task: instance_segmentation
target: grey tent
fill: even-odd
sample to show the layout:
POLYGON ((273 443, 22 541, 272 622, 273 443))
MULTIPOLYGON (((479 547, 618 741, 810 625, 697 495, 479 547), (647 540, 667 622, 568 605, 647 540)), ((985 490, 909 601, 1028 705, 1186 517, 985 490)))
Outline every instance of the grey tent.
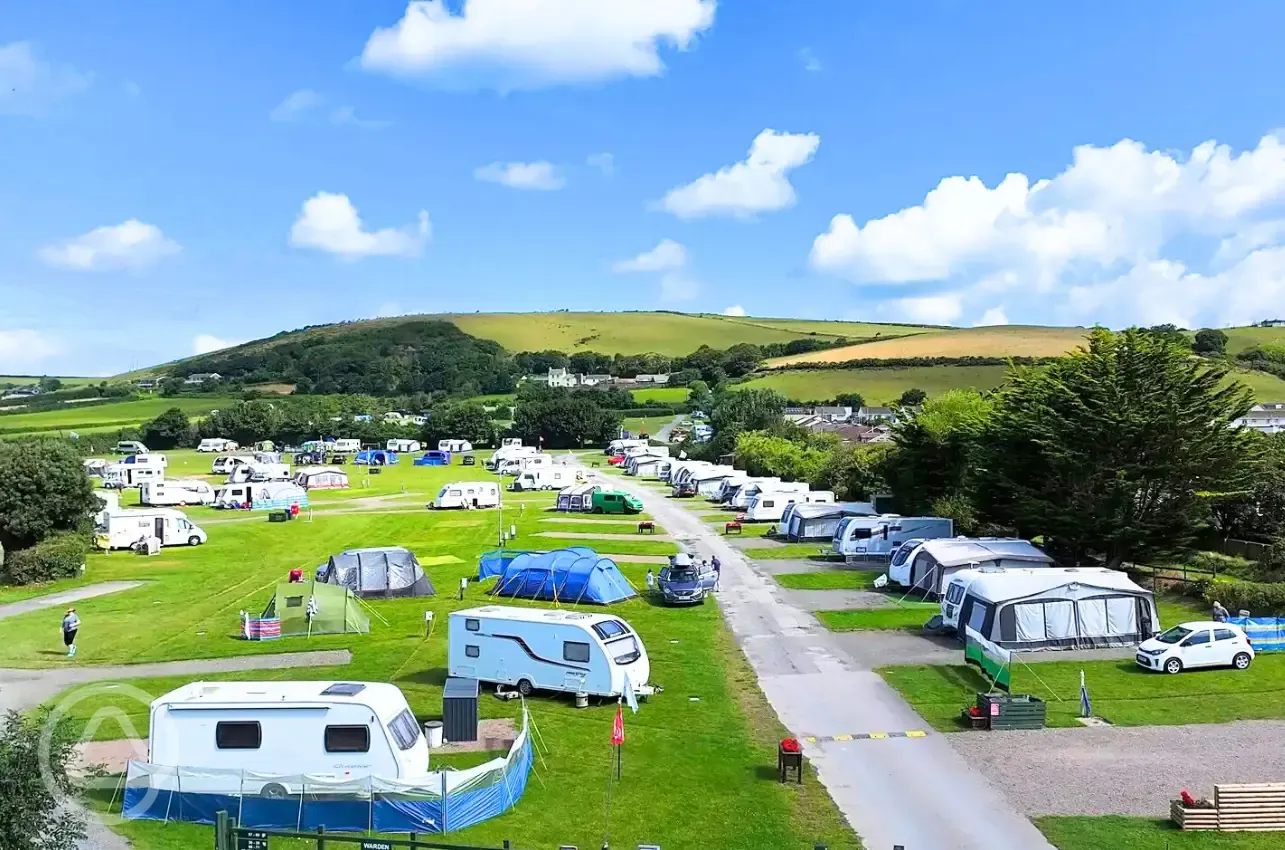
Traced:
POLYGON ((873 516, 875 512, 872 504, 868 502, 851 502, 847 503, 830 503, 800 504, 791 505, 788 522, 783 519, 781 530, 790 541, 800 541, 821 540, 830 541, 841 520, 849 516, 873 516))
POLYGON ((1039 569, 1055 567, 1053 559, 1042 550, 1025 540, 1013 538, 945 538, 928 540, 915 550, 909 578, 909 586, 929 594, 939 595, 944 593, 952 575, 962 569, 987 567, 1039 569))
POLYGON ((413 553, 401 547, 386 547, 349 550, 333 556, 317 572, 317 581, 345 586, 362 598, 422 597, 435 595, 435 589, 413 553))

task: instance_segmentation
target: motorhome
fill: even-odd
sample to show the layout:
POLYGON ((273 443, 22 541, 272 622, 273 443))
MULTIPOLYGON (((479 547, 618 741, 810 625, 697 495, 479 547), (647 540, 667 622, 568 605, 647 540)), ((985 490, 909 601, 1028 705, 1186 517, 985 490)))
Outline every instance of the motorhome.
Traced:
POLYGON ((484 465, 488 470, 498 471, 501 466, 509 461, 523 457, 539 455, 539 451, 536 447, 518 446, 503 446, 484 461, 484 465))
POLYGON ((151 702, 147 760, 153 766, 195 769, 193 774, 183 774, 183 792, 196 794, 226 792, 227 776, 201 776, 200 770, 241 772, 240 790, 243 795, 279 799, 302 792, 283 776, 349 781, 370 777, 408 781, 428 773, 429 747, 400 689, 387 683, 315 681, 277 682, 273 681, 239 682, 191 682, 151 702))
POLYGON ((413 453, 421 451, 423 447, 421 441, 410 439, 400 439, 394 438, 387 441, 385 447, 387 451, 397 453, 413 453))
POLYGON ((148 538, 155 538, 161 546, 191 545, 196 546, 206 543, 207 535, 200 527, 190 522, 183 512, 165 508, 151 508, 134 510, 106 510, 100 514, 103 521, 95 532, 106 549, 129 549, 148 538))
POLYGON ((227 479, 228 484, 251 482, 288 481, 292 478, 291 469, 288 464, 280 463, 263 463, 255 462, 253 463, 234 466, 227 479))
POLYGON ((553 460, 551 456, 544 454, 530 454, 509 458, 501 462, 496 471, 503 475, 517 475, 522 472, 536 469, 549 468, 553 466, 553 460))
POLYGON ((361 448, 360 440, 356 439, 338 439, 329 445, 331 451, 337 454, 356 454, 361 448))
POLYGON ((649 440, 643 439, 614 439, 609 442, 604 452, 605 455, 623 454, 630 447, 645 447, 649 445, 649 440))
POLYGON ((206 438, 201 440, 196 449, 198 453, 220 453, 237 450, 240 446, 234 441, 222 438, 206 438))
POLYGON ((510 486, 513 491, 521 491, 561 489, 576 482, 578 478, 576 471, 571 468, 558 466, 542 466, 525 469, 518 474, 510 486))
POLYGON ((297 505, 305 508, 309 503, 307 492, 302 486, 292 482, 278 482, 228 484, 217 489, 213 506, 222 509, 237 509, 268 510, 285 508, 297 505))
POLYGON ((462 453, 474 451, 471 442, 461 439, 444 439, 439 441, 438 446, 439 451, 454 453, 462 453))
POLYGON ((143 482, 140 487, 140 504, 147 506, 171 506, 208 505, 213 503, 215 498, 215 489, 211 484, 199 479, 164 479, 143 482))
POLYGON ((914 538, 929 540, 952 537, 954 533, 953 522, 950 518, 932 517, 904 517, 893 513, 873 516, 849 517, 841 521, 835 530, 832 540, 832 550, 835 555, 853 559, 884 560, 889 559, 893 553, 904 541, 914 538))
POLYGON ((623 695, 626 678, 635 694, 651 694, 649 659, 641 639, 627 622, 612 614, 491 605, 452 612, 449 618, 448 641, 448 676, 471 678, 498 684, 515 686, 525 696, 538 689, 608 697, 623 695))
POLYGON ((121 463, 114 463, 103 468, 103 487, 110 489, 123 489, 140 487, 145 482, 164 479, 165 468, 156 466, 144 466, 121 463))
POLYGON ((426 506, 431 509, 472 509, 497 507, 500 502, 500 491, 499 484, 492 482, 453 482, 444 485, 434 499, 426 506))
POLYGON ((805 493, 800 491, 789 492, 764 490, 759 492, 745 512, 745 519, 753 522, 780 521, 787 506, 797 502, 804 503, 805 493))

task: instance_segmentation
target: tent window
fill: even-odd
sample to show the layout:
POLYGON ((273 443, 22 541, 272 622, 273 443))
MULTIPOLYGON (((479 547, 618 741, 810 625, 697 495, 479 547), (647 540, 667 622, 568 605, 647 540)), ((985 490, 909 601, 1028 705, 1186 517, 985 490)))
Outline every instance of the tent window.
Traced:
POLYGON ((979 601, 974 603, 967 626, 980 634, 986 635, 983 628, 989 609, 989 605, 979 601))
POLYGON ((370 734, 369 727, 364 725, 346 725, 344 726, 326 726, 324 732, 324 744, 326 753, 361 753, 368 752, 370 747, 370 734))
POLYGON ((244 749, 257 749, 261 746, 262 736, 261 725, 257 722, 219 722, 216 726, 216 747, 221 750, 244 749))
POLYGON ((466 618, 465 625, 466 630, 474 632, 480 631, 480 619, 466 618))
POLYGON ((480 658, 480 647, 476 645, 466 645, 465 650, 466 657, 473 658, 480 658))
POLYGON ((569 662, 588 663, 590 658, 590 648, 588 643, 566 641, 564 644, 564 660, 569 662))
POLYGON ((286 608, 293 608, 302 607, 303 603, 303 597, 301 596, 286 597, 286 608))

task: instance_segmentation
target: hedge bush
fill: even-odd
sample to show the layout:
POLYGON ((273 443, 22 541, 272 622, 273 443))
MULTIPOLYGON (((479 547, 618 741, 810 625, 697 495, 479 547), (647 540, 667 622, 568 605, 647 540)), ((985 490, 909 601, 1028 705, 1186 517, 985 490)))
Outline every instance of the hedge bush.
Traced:
POLYGON ((1245 558, 1209 551, 1201 551, 1193 554, 1189 560, 1189 566, 1194 569, 1213 573, 1218 576, 1228 576, 1246 578, 1251 576, 1252 563, 1245 558))
POLYGON ((85 564, 89 541, 87 535, 76 533, 66 533, 52 536, 31 547, 6 553, 3 566, 0 570, 0 582, 10 585, 23 585, 79 576, 82 568, 85 564))
POLYGON ((1285 584, 1255 582, 1236 579, 1219 578, 1210 582, 1204 591, 1204 600, 1210 603, 1218 601, 1231 612, 1235 614, 1241 610, 1248 610, 1252 616, 1285 616, 1285 584))

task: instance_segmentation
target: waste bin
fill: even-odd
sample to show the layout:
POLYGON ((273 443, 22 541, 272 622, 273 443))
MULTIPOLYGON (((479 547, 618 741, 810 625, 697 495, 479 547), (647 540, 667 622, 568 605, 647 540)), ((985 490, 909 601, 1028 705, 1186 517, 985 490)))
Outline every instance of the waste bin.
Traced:
POLYGON ((977 705, 988 722, 989 730, 1008 730, 1039 729, 1045 726, 1047 705, 1043 700, 1028 694, 979 693, 977 697, 977 705))
POLYGON ((443 743, 443 721, 429 721, 424 723, 424 732, 429 748, 432 749, 440 748, 443 743))

